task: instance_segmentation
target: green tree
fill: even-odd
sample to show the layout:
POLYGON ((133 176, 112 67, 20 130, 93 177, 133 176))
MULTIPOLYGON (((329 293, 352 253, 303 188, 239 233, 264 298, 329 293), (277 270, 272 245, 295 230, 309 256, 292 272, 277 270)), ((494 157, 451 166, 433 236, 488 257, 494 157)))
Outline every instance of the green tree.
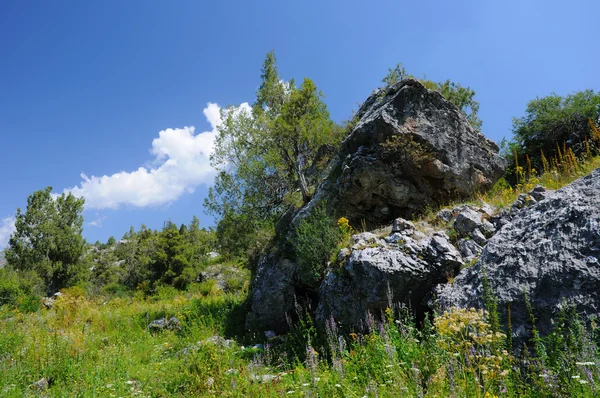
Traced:
POLYGON ((278 115, 282 108, 287 96, 286 89, 294 85, 293 79, 288 86, 285 84, 278 71, 275 53, 272 49, 266 56, 261 71, 261 84, 256 93, 256 100, 253 106, 253 112, 256 117, 260 117, 266 112, 268 117, 272 119, 278 115))
POLYGON ((321 93, 310 79, 305 79, 301 87, 296 89, 293 81, 285 83, 278 72, 274 52, 269 52, 262 67, 261 82, 252 111, 244 108, 226 108, 222 114, 223 121, 218 130, 211 163, 219 172, 205 202, 206 210, 217 217, 219 222, 216 232, 223 249, 235 254, 245 254, 255 241, 252 235, 260 235, 263 241, 268 241, 274 230, 274 222, 293 204, 301 204, 309 201, 311 191, 318 182, 319 173, 314 171, 326 163, 316 164, 316 158, 320 148, 327 145, 336 146, 340 143, 342 129, 337 128, 330 118, 321 93))
POLYGON ((284 104, 275 122, 270 141, 274 144, 271 148, 276 150, 269 153, 272 163, 277 167, 291 189, 299 189, 302 195, 303 203, 307 203, 310 199, 310 185, 317 181, 310 181, 307 171, 316 157, 318 150, 325 145, 336 145, 341 139, 334 134, 335 129, 326 106, 322 100, 323 96, 312 80, 305 78, 302 85, 299 89, 292 88, 289 98, 284 104))
POLYGON ((211 163, 218 173, 206 199, 204 204, 207 212, 215 216, 219 221, 216 232, 222 249, 235 256, 244 254, 248 250, 252 232, 269 227, 276 216, 283 211, 283 196, 286 191, 285 183, 275 169, 268 167, 265 141, 262 137, 264 129, 259 128, 259 122, 247 110, 229 108, 223 112, 223 124, 219 127, 215 143, 215 150, 211 157, 211 163))
POLYGON ((71 194, 63 194, 53 199, 51 193, 51 186, 45 189, 37 191, 28 197, 26 212, 17 209, 15 225, 15 231, 10 238, 6 258, 9 265, 15 270, 33 270, 45 280, 47 293, 51 294, 62 288, 73 285, 81 276, 83 270, 79 261, 83 253, 84 243, 82 232, 84 199, 75 197, 71 194))
POLYGON ((115 254, 121 262, 120 266, 123 270, 121 283, 130 289, 134 289, 142 285, 145 281, 149 281, 150 277, 150 264, 154 261, 157 243, 157 233, 143 225, 137 233, 133 227, 131 227, 127 237, 115 249, 115 254))
POLYGON ((114 250, 110 249, 100 249, 94 246, 90 248, 84 257, 86 265, 90 267, 90 286, 96 288, 96 291, 100 291, 104 287, 108 285, 115 285, 120 283, 123 278, 123 268, 119 266, 119 261, 114 250))
POLYGON ((525 165, 525 155, 529 155, 536 167, 540 170, 541 152, 549 159, 557 154, 557 148, 565 145, 573 150, 578 156, 586 150, 585 140, 589 140, 589 144, 597 154, 598 148, 590 138, 591 134, 589 120, 598 123, 600 119, 600 94, 588 89, 562 97, 556 94, 532 100, 527 105, 525 116, 513 119, 513 141, 516 145, 512 147, 513 151, 509 151, 508 156, 514 164, 513 154, 516 147, 520 165, 525 165))
POLYGON ((184 237, 191 247, 191 254, 190 261, 193 266, 197 266, 205 259, 208 253, 217 249, 217 245, 215 232, 211 230, 207 230, 203 228, 200 228, 200 221, 195 215, 187 228, 187 233, 184 237))
MULTIPOLYGON (((464 87, 457 83, 447 80, 443 82, 435 82, 424 78, 418 79, 426 88, 440 92, 445 99, 451 102, 459 108, 467 118, 472 127, 481 130, 482 122, 478 117, 479 103, 474 99, 475 95, 475 91, 468 87, 464 87)), ((388 73, 381 81, 387 86, 394 84, 402 80, 412 78, 416 79, 416 77, 407 73, 402 64, 397 64, 395 68, 389 69, 388 73)))
POLYGON ((179 288, 184 288, 191 281, 189 275, 183 275, 185 270, 190 267, 190 247, 185 240, 176 227, 171 226, 175 224, 169 224, 169 226, 159 233, 157 239, 157 249, 154 257, 150 264, 151 280, 155 282, 174 285, 179 288))

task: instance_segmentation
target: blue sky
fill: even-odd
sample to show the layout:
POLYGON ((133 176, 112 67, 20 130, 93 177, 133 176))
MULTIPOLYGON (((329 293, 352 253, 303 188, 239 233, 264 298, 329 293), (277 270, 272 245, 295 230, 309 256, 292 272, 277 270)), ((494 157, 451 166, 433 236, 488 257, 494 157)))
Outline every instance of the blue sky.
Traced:
POLYGON ((600 91, 600 2, 590 1, 350 1, 282 1, 228 2, 138 0, 118 1, 52 1, 4 0, 0 2, 0 191, 0 248, 6 241, 16 207, 25 208, 27 195, 50 184, 58 194, 68 188, 86 197, 84 234, 90 242, 124 235, 130 225, 160 228, 165 220, 188 223, 195 213, 207 227, 214 221, 204 213, 202 204, 213 175, 206 159, 211 150, 211 132, 218 121, 218 107, 253 101, 264 55, 275 48, 280 71, 285 79, 311 77, 326 96, 326 102, 335 121, 345 120, 379 83, 389 68, 401 61, 409 72, 435 80, 452 79, 477 91, 484 134, 497 141, 510 134, 512 118, 523 114, 527 101, 554 92, 563 94, 588 88, 600 91))

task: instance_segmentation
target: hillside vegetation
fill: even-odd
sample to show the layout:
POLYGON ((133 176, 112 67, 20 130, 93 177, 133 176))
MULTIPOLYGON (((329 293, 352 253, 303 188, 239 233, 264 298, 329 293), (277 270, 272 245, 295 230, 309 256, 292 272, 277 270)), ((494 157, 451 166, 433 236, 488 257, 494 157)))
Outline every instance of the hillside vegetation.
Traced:
MULTIPOLYGON (((358 122, 356 116, 339 126, 330 119, 322 94, 309 78, 299 86, 280 77, 273 51, 267 55, 252 110, 229 108, 219 129, 213 163, 219 174, 204 206, 219 220, 215 228, 202 229, 196 216, 187 226, 166 222, 160 231, 134 226, 120 238, 92 244, 82 238, 84 200, 67 193, 53 199, 50 186, 29 196, 26 209, 16 211, 16 228, 6 250, 7 265, 0 269, 0 396, 115 397, 212 396, 443 397, 596 396, 600 383, 600 334, 596 324, 565 306, 551 333, 540 337, 532 311, 533 338, 522 348, 513 347, 512 334, 501 328, 492 293, 486 291, 485 309, 453 309, 444 313, 429 311, 423 319, 415 319, 414 309, 394 302, 378 316, 365 316, 369 323, 362 330, 342 327, 333 319, 318 325, 309 303, 297 304, 286 334, 278 335, 246 320, 258 260, 277 244, 292 252, 300 268, 298 278, 314 293, 354 233, 367 231, 367 222, 356 225, 327 213, 326 202, 292 229, 290 217, 313 199, 344 139, 358 122)), ((523 118, 515 119, 514 138, 503 145, 503 156, 509 164, 505 175, 487 192, 475 192, 468 203, 486 203, 501 211, 539 184, 554 191, 600 167, 600 94, 587 91, 562 98, 556 95, 531 101, 523 118)), ((482 129, 474 90, 449 81, 437 83, 422 79, 425 87, 441 92, 477 130, 482 129)), ((388 85, 410 77, 400 64, 383 79, 382 97, 388 85)), ((414 224, 427 226, 434 223, 438 207, 420 213, 414 224)), ((450 209, 461 203, 445 203, 450 209)))

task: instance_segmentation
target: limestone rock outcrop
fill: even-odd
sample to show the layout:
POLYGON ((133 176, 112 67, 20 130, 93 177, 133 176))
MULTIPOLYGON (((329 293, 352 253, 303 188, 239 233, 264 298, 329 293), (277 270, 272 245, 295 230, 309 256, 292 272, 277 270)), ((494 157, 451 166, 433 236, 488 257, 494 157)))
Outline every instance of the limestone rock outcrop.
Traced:
MULTIPOLYGON (((429 208, 434 208, 454 200, 470 197, 476 192, 490 188, 503 173, 505 164, 498 154, 498 147, 471 126, 462 112, 438 92, 429 90, 416 80, 408 79, 374 92, 364 103, 357 114, 357 123, 327 167, 326 177, 316 190, 310 202, 297 212, 287 214, 278 225, 279 246, 260 260, 252 285, 250 322, 264 329, 284 331, 298 298, 307 294, 298 279, 296 265, 289 246, 289 239, 295 227, 320 204, 325 203, 330 214, 336 217, 346 217, 355 225, 377 226, 390 224, 399 217, 410 218, 429 208)), ((361 290, 350 304, 356 310, 377 310, 385 299, 388 280, 394 291, 394 300, 420 305, 426 292, 430 292, 434 285, 443 281, 449 270, 455 270, 463 261, 461 255, 442 232, 422 236, 399 232, 410 230, 404 224, 395 226, 400 230, 382 241, 380 247, 353 249, 341 275, 330 274, 319 292, 308 292, 309 302, 326 311, 355 323, 363 314, 350 315, 344 303, 354 288, 361 290), (406 253, 392 239, 406 239, 406 253)), ((485 231, 474 231, 470 237, 482 243, 489 234, 485 231)))
POLYGON ((354 244, 351 252, 340 268, 330 271, 321 285, 317 318, 322 321, 332 317, 341 324, 357 330, 364 330, 368 327, 366 316, 378 318, 386 308, 402 302, 420 314, 433 288, 438 284, 444 282, 458 271, 463 263, 461 255, 443 231, 433 231, 428 234, 416 230, 412 223, 402 220, 397 220, 390 235, 380 238, 370 232, 353 236, 354 244))
POLYGON ((500 229, 486 244, 479 260, 473 267, 463 269, 455 278, 452 284, 441 285, 437 289, 438 304, 442 310, 452 307, 482 307, 484 273, 497 300, 501 319, 506 325, 508 304, 510 304, 513 333, 516 340, 523 341, 530 337, 532 328, 525 297, 529 300, 537 323, 536 327, 542 335, 548 333, 562 308, 573 305, 578 312, 586 317, 600 317, 600 168, 590 174, 557 191, 547 192, 540 188, 520 199, 507 214, 499 218, 500 229))
POLYGON ((462 112, 439 93, 425 88, 418 80, 409 79, 376 91, 367 99, 358 112, 359 121, 344 142, 338 160, 332 165, 329 177, 317 192, 316 201, 326 200, 335 213, 356 222, 367 220, 374 224, 387 223, 398 217, 409 218, 429 207, 436 207, 457 199, 469 197, 474 193, 490 188, 504 171, 504 161, 498 154, 497 145, 472 128, 462 112))

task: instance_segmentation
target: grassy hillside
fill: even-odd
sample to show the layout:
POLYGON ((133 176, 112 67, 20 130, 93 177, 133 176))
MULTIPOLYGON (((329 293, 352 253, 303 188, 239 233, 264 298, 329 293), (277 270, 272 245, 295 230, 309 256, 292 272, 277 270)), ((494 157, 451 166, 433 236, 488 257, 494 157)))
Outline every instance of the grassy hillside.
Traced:
MULTIPOLYGON (((242 272, 243 281, 237 281, 235 289, 223 293, 216 280, 193 283, 184 291, 162 286, 152 296, 141 291, 121 297, 97 295, 89 298, 81 287, 66 289, 50 309, 34 305, 0 306, 0 396, 112 397, 217 396, 248 397, 293 396, 372 397, 423 396, 441 397, 454 396, 493 397, 498 396, 595 396, 600 384, 599 330, 594 325, 586 329, 575 314, 566 313, 557 322, 556 331, 533 345, 518 358, 508 351, 506 335, 492 330, 487 313, 471 310, 458 310, 435 317, 417 328, 405 308, 391 308, 386 311, 383 323, 372 323, 369 334, 342 333, 334 323, 319 331, 300 309, 299 320, 288 335, 269 339, 262 333, 254 333, 245 328, 249 274, 242 272), (152 321, 166 317, 173 329, 153 330, 147 327, 152 321)), ((530 176, 514 189, 500 184, 483 199, 502 207, 537 183, 557 188, 600 166, 600 158, 594 158, 580 164, 570 172, 548 173, 541 177, 530 176)))
POLYGON ((56 300, 52 309, 42 309, 33 313, 23 313, 4 307, 0 313, 0 353, 0 392, 5 397, 38 396, 42 393, 54 397, 116 397, 217 396, 247 397, 296 396, 360 397, 435 396, 593 396, 600 385, 600 372, 597 366, 597 331, 585 329, 575 321, 546 340, 547 353, 543 359, 523 358, 518 360, 504 349, 504 334, 493 334, 484 313, 466 310, 453 312, 436 318, 419 331, 402 308, 389 309, 382 324, 372 324, 372 333, 365 335, 340 333, 334 324, 319 335, 307 317, 289 335, 269 340, 259 334, 235 338, 244 329, 245 291, 223 294, 213 281, 195 285, 186 292, 164 289, 152 297, 137 296, 124 298, 86 298, 79 289, 72 289, 56 300), (154 331, 148 328, 149 322, 162 317, 178 317, 179 329, 154 331))

